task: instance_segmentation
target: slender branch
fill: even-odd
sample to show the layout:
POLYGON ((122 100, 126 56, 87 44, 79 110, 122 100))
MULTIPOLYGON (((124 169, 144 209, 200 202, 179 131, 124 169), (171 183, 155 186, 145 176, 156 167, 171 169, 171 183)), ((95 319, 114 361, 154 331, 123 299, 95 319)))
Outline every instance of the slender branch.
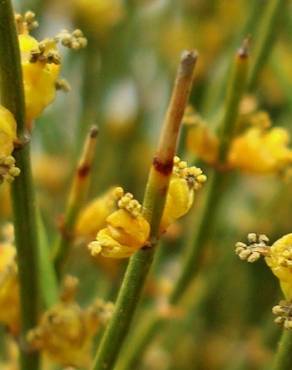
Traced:
POLYGON ((84 146, 82 154, 77 167, 70 192, 63 223, 61 227, 61 232, 55 248, 54 258, 55 268, 58 276, 60 276, 62 268, 67 257, 72 240, 72 238, 76 221, 81 208, 86 198, 90 182, 91 170, 95 153, 98 130, 96 126, 93 126, 88 133, 84 146))
POLYGON ((274 40, 277 33, 276 27, 281 11, 285 3, 285 0, 271 0, 267 3, 265 12, 264 12, 258 33, 259 35, 256 39, 255 47, 253 53, 253 63, 251 66, 250 72, 248 80, 248 90, 250 91, 254 90, 256 84, 258 79, 259 74, 267 60, 272 49, 272 45, 274 40))
POLYGON ((235 58, 235 62, 233 67, 233 71, 231 76, 228 88, 224 108, 225 106, 224 115, 222 121, 218 128, 218 134, 220 142, 219 153, 219 163, 223 164, 226 162, 227 156, 229 150, 229 146, 234 135, 236 128, 236 123, 238 115, 239 107, 240 102, 243 96, 246 86, 248 68, 249 52, 248 54, 249 44, 249 40, 245 39, 242 46, 238 51, 235 58))
MULTIPOLYGON (((196 273, 200 259, 202 251, 207 240, 210 236, 210 231, 214 222, 216 211, 220 202, 222 189, 226 180, 226 173, 217 171, 213 173, 207 187, 206 201, 200 219, 199 224, 196 230, 190 247, 185 258, 182 268, 182 272, 174 288, 170 299, 171 303, 177 303, 188 287, 196 273)), ((227 159, 229 148, 234 133, 238 115, 239 105, 244 92, 247 77, 248 63, 248 54, 246 42, 244 42, 243 46, 236 55, 234 67, 226 97, 224 115, 221 123, 218 128, 218 133, 220 142, 219 151, 219 163, 224 165, 227 159)))
POLYGON ((58 283, 54 267, 51 261, 50 255, 50 251, 45 228, 40 210, 37 210, 37 219, 39 234, 39 255, 40 283, 40 295, 45 309, 49 308, 57 302, 59 297, 58 287, 58 283))
MULTIPOLYGON (((199 224, 193 237, 192 244, 188 249, 183 266, 181 274, 174 288, 169 301, 173 304, 177 303, 184 294, 190 282, 196 274, 198 270, 201 253, 208 238, 209 239, 216 212, 220 202, 219 189, 224 186, 227 174, 214 172, 209 178, 205 205, 200 216, 199 224)), ((247 84, 248 90, 253 90, 257 82, 259 73, 266 62, 268 55, 271 50, 271 43, 275 30, 276 19, 279 15, 279 11, 285 0, 272 0, 268 5, 263 17, 261 26, 260 37, 257 42, 255 49, 253 61, 253 65, 249 74, 247 84)), ((219 132, 223 139, 219 152, 221 161, 225 159, 234 127, 235 119, 238 113, 239 96, 243 93, 247 65, 243 54, 241 60, 243 69, 239 76, 239 94, 236 93, 236 73, 234 73, 234 84, 231 84, 225 107, 225 114, 219 132), (240 83, 241 77, 244 80, 240 83)), ((147 316, 143 324, 143 336, 140 336, 141 331, 137 330, 133 334, 135 341, 135 346, 126 346, 121 363, 119 363, 117 370, 126 370, 134 367, 141 358, 145 348, 162 328, 166 321, 158 318, 147 316)), ((283 353, 289 354, 291 342, 287 338, 283 338, 280 347, 280 353, 277 357, 276 362, 282 361, 283 353)), ((282 369, 282 367, 277 365, 274 370, 282 369)))
POLYGON ((142 313, 143 316, 139 316, 140 320, 139 326, 135 327, 130 333, 129 341, 128 339, 125 344, 115 370, 123 370, 134 369, 138 368, 137 365, 141 360, 141 356, 143 356, 144 351, 152 341, 158 334, 162 332, 167 320, 156 314, 152 312, 145 313, 142 313))
POLYGON ((291 331, 285 329, 280 340, 277 352, 275 356, 274 361, 272 368, 272 370, 290 370, 292 367, 292 360, 291 356, 292 350, 292 335, 291 331))
MULTIPOLYGON (((172 305, 178 304, 190 286, 193 279, 196 275, 200 265, 201 257, 204 247, 211 235, 218 207, 222 198, 223 191, 226 181, 226 172, 212 171, 213 173, 208 177, 207 192, 204 206, 200 215, 198 226, 188 242, 188 248, 182 264, 181 273, 177 281, 169 298, 169 303, 172 305)), ((218 134, 220 139, 219 158, 222 165, 226 162, 229 146, 232 139, 238 114, 239 104, 244 92, 247 77, 248 61, 248 53, 246 41, 236 55, 235 61, 226 97, 224 115, 222 120, 218 128, 218 134)), ((135 364, 141 357, 145 348, 160 330, 166 321, 163 318, 147 316, 144 325, 145 329, 142 336, 135 333, 133 335, 135 339, 135 346, 126 346, 121 363, 120 367, 118 363, 118 370, 124 370, 134 368, 135 364)))
POLYGON ((77 144, 78 149, 80 148, 87 132, 92 122, 95 121, 97 115, 96 108, 97 97, 96 91, 98 90, 96 87, 99 74, 100 65, 99 56, 99 51, 96 46, 95 40, 91 38, 89 33, 88 38, 88 45, 83 51, 83 63, 82 70, 83 76, 82 80, 81 95, 82 108, 80 120, 81 125, 77 127, 77 133, 78 135, 77 144))
MULTIPOLYGON (((21 341, 23 344, 21 350, 21 370, 37 370, 39 367, 39 357, 37 352, 33 353, 29 352, 25 344, 25 338, 27 331, 34 327, 37 323, 38 315, 38 299, 39 295, 38 288, 38 238, 36 218, 36 212, 34 191, 31 172, 30 153, 30 147, 27 143, 13 153, 17 164, 21 171, 20 176, 16 178, 12 186, 12 193, 15 235, 15 240, 17 248, 21 303, 21 341)), ((0 0, 0 73, 1 81, 0 85, 1 93, 1 103, 14 114, 17 124, 17 131, 19 142, 25 142, 25 111, 23 87, 22 74, 18 41, 14 20, 13 8, 10 0, 0 0)))
POLYGON ((99 347, 92 369, 97 370, 109 370, 113 368, 127 334, 143 289, 144 284, 152 262, 159 233, 160 222, 165 203, 168 186, 172 172, 174 154, 175 154, 180 125, 191 87, 193 72, 197 56, 194 52, 184 52, 178 70, 175 84, 169 106, 161 133, 157 151, 153 161, 148 180, 144 197, 143 208, 143 214, 151 226, 150 239, 151 246, 146 246, 141 249, 131 258, 121 287, 119 292, 113 317, 105 332, 99 347))

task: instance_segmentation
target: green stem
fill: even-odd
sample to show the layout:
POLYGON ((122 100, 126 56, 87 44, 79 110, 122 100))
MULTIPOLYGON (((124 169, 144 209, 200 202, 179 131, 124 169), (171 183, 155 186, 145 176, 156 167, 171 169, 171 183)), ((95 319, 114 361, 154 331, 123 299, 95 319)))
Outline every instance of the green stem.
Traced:
MULTIPOLYGON (((188 251, 182 268, 182 272, 174 288, 170 298, 171 303, 177 303, 182 295, 186 290, 193 278, 197 274, 198 264, 203 248, 212 231, 212 227, 217 208, 220 201, 220 196, 222 193, 222 187, 225 181, 226 174, 217 171, 213 173, 209 181, 208 190, 205 205, 200 218, 200 221, 193 236, 192 244, 188 251)), ((247 60, 248 56, 247 51, 244 46, 237 54, 234 68, 226 98, 225 107, 225 111, 223 119, 218 129, 218 134, 220 139, 219 156, 219 163, 223 165, 226 161, 230 143, 234 134, 238 112, 240 102, 244 92, 247 73, 247 60)))
POLYGON ((182 268, 181 273, 174 287, 170 297, 170 303, 174 304, 178 303, 187 290, 194 277, 200 268, 201 256, 207 240, 210 238, 218 206, 220 202, 220 198, 223 192, 223 186, 226 181, 226 174, 217 172, 214 171, 208 178, 208 187, 204 206, 196 229, 189 242, 189 247, 186 252, 185 258, 182 264, 182 268))
POLYGON ((99 51, 97 47, 94 39, 89 36, 88 39, 88 46, 84 49, 83 54, 83 67, 82 65, 83 72, 82 87, 81 91, 82 111, 81 110, 80 125, 77 129, 78 139, 78 147, 80 147, 89 128, 93 122, 95 122, 98 116, 97 107, 98 94, 96 93, 97 87, 97 81, 99 74, 100 64, 99 57, 99 51))
POLYGON ((155 247, 142 249, 135 254, 130 261, 121 286, 116 304, 116 308, 115 313, 103 337, 99 347, 93 368, 94 370, 105 369, 112 369, 114 365, 123 341, 129 328, 135 312, 136 307, 140 299, 143 287, 153 260, 155 250, 155 247))
MULTIPOLYGON (((20 148, 13 153, 17 164, 21 171, 20 176, 16 178, 12 186, 12 194, 14 221, 15 239, 17 250, 20 288, 21 308, 21 318, 22 322, 21 331, 21 338, 23 345, 21 349, 21 370, 37 370, 39 367, 39 356, 37 352, 29 352, 25 344, 26 333, 37 324, 39 296, 38 277, 38 236, 34 190, 31 172, 30 151, 30 144, 23 144, 20 148)), ((17 124, 17 130, 18 138, 21 143, 25 143, 25 110, 22 75, 18 40, 14 20, 13 8, 10 0, 0 0, 0 49, 1 103, 14 114, 17 124)))
POLYGON ((223 118, 218 128, 218 134, 220 142, 218 159, 220 164, 224 164, 226 162, 230 144, 235 132, 236 128, 236 123, 238 115, 239 109, 239 105, 244 93, 246 86, 247 75, 248 69, 248 40, 245 40, 241 49, 238 51, 234 65, 227 92, 225 103, 225 109, 223 118))
POLYGON ((54 267, 52 263, 50 254, 49 245, 45 229, 40 211, 38 209, 37 216, 38 225, 39 233, 39 258, 40 280, 40 287, 41 291, 40 293, 44 307, 47 309, 49 308, 57 302, 59 297, 58 290, 58 283, 57 278, 54 267))
MULTIPOLYGON (((208 175, 208 187, 205 204, 196 229, 196 234, 192 236, 188 243, 190 244, 184 260, 181 274, 174 287, 168 302, 173 305, 177 304, 185 294, 193 278, 197 273, 199 269, 201 260, 201 256, 206 242, 209 238, 212 231, 212 226, 214 223, 214 218, 222 190, 222 186, 225 182, 225 174, 215 172, 209 177, 208 175)), ((121 357, 121 361, 118 362, 117 370, 125 370, 135 368, 135 366, 141 358, 145 349, 148 345, 156 336, 160 332, 167 322, 166 319, 151 312, 147 315, 143 314, 143 326, 136 329, 131 336, 130 343, 127 343, 121 357), (130 344, 135 342, 135 348, 130 344)))
POLYGON ((139 316, 140 322, 138 327, 133 328, 130 334, 129 340, 126 342, 119 360, 114 370, 123 370, 134 369, 138 368, 137 365, 141 360, 141 356, 143 355, 145 348, 147 348, 148 344, 152 342, 153 338, 155 338, 159 332, 162 332, 167 320, 162 318, 161 316, 155 315, 151 312, 145 314, 144 312, 139 316), (133 349, 133 343, 135 344, 133 349))
MULTIPOLYGON (((198 270, 201 259, 202 253, 207 241, 210 239, 216 217, 218 206, 219 208, 223 192, 222 187, 225 185, 227 173, 214 171, 208 181, 208 188, 204 207, 199 220, 199 224, 191 238, 182 266, 181 273, 174 287, 169 299, 169 303, 173 305, 178 304, 183 295, 185 294, 198 270)), ((229 146, 235 130, 234 129, 236 123, 240 101, 244 92, 245 84, 247 75, 248 55, 245 43, 242 48, 237 52, 235 63, 226 97, 225 110, 223 118, 218 128, 218 132, 220 140, 219 156, 220 160, 220 164, 224 165, 226 161, 229 146)), ((148 331, 140 337, 134 333, 135 340, 135 346, 127 346, 123 358, 122 366, 117 370, 124 370, 132 368, 137 361, 142 355, 145 348, 154 337, 163 323, 163 319, 149 317, 149 323, 144 323, 148 331)))
POLYGON ((275 37, 277 33, 276 27, 278 18, 279 18, 281 7, 282 9, 286 0, 271 0, 267 2, 266 10, 263 15, 261 25, 260 23, 258 34, 260 35, 256 38, 256 42, 253 53, 253 63, 251 66, 250 72, 248 80, 248 90, 253 91, 257 83, 258 78, 259 74, 262 69, 263 65, 265 64, 272 49, 272 44, 275 37))
POLYGON ((185 52, 182 57, 178 71, 175 85, 158 144, 158 149, 151 168, 144 197, 143 208, 143 214, 149 223, 150 229, 149 246, 142 247, 130 260, 122 285, 119 292, 113 317, 105 332, 99 347, 92 369, 97 370, 109 370, 113 368, 132 321, 150 268, 152 263, 159 232, 160 222, 164 207, 169 183, 172 172, 173 160, 176 148, 179 131, 185 107, 187 103, 192 81, 193 71, 196 60, 196 54, 192 52, 185 52))
POLYGON ((227 68, 228 70, 228 63, 227 63, 230 53, 232 53, 241 40, 247 35, 251 35, 252 39, 254 39, 255 31, 261 19, 258 15, 263 13, 266 4, 261 1, 252 1, 248 7, 248 14, 246 15, 242 14, 242 18, 246 18, 246 22, 240 33, 230 44, 224 47, 228 47, 228 53, 224 48, 224 54, 218 59, 217 57, 214 62, 216 68, 209 70, 214 71, 211 75, 211 81, 207 84, 203 99, 203 106, 201 110, 202 115, 206 117, 212 117, 220 106, 224 98, 224 92, 228 77, 227 68))
POLYGON ((272 367, 272 370, 291 370, 292 366, 292 334, 290 331, 286 330, 283 333, 279 343, 278 349, 274 359, 274 363, 272 367))
POLYGON ((94 159, 96 147, 96 142, 98 131, 97 127, 93 126, 90 130, 86 138, 82 154, 76 169, 76 172, 73 181, 65 213, 64 221, 61 227, 61 232, 54 251, 54 258, 55 268, 59 278, 61 275, 62 269, 67 258, 70 248, 77 218, 86 198, 89 188, 91 171, 94 159))

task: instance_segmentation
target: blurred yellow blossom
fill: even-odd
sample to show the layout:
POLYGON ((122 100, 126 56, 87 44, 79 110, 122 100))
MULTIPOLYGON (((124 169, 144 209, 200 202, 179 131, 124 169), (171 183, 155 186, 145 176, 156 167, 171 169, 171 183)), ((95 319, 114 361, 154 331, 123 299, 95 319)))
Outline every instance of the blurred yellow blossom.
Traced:
POLYGON ((61 301, 56 304, 42 315, 39 325, 28 333, 28 341, 32 348, 41 350, 52 360, 63 366, 71 366, 85 368, 89 368, 91 361, 91 347, 93 343, 93 339, 100 326, 106 324, 110 318, 113 310, 113 305, 98 299, 88 308, 81 308, 75 300, 77 283, 77 279, 68 276, 65 281, 65 286, 61 296, 61 301))
POLYGON ((61 190, 66 180, 69 173, 70 167, 68 162, 66 158, 59 156, 54 155, 38 154, 33 159, 33 174, 37 185, 45 189, 54 193, 61 190))
POLYGON ((187 139, 186 145, 189 151, 194 153, 201 159, 210 164, 215 164, 218 155, 219 141, 217 137, 208 127, 206 123, 202 119, 202 118, 197 115, 193 115, 193 121, 188 130, 187 139))
POLYGON ((241 100, 239 109, 240 115, 246 115, 251 114, 255 112, 258 106, 258 102, 254 95, 245 95, 241 100))
POLYGON ((78 22, 89 31, 94 35, 103 36, 124 17, 124 8, 122 0, 73 0, 73 7, 74 15, 78 22))
POLYGON ((15 260, 16 256, 16 249, 11 243, 5 242, 0 244, 0 323, 6 325, 10 329, 12 333, 17 334, 19 329, 20 320, 19 315, 19 296, 18 273, 16 262, 15 260))
POLYGON ((250 116, 249 123, 251 126, 256 127, 263 129, 267 129, 271 127, 272 125, 272 123, 270 117, 268 113, 264 111, 257 111, 250 116))
POLYGON ((246 172, 263 174, 279 172, 292 163, 292 150, 287 147, 290 139, 287 131, 283 128, 277 127, 265 130, 259 127, 252 127, 242 134, 233 140, 228 157, 228 161, 231 167, 237 168, 246 172))
MULTIPOLYGON (((237 123, 235 135, 230 145, 227 161, 226 168, 231 169, 238 169, 244 172, 259 174, 267 174, 276 173, 285 170, 292 162, 292 150, 288 146, 290 139, 289 133, 286 129, 279 127, 271 127, 271 120, 268 114, 264 111, 258 111, 254 112, 249 108, 244 107, 245 112, 239 118, 237 123)), ((188 131, 186 141, 188 150, 198 156, 198 157, 211 165, 221 165, 217 161, 219 145, 219 140, 217 136, 207 125, 198 114, 192 112, 186 118, 188 126, 188 131)), ((251 103, 247 102, 248 106, 251 103)))
POLYGON ((1 370, 17 370, 19 369, 18 364, 19 350, 16 341, 10 338, 7 338, 5 342, 5 349, 7 360, 6 358, 5 362, 0 362, 0 366, 1 370))

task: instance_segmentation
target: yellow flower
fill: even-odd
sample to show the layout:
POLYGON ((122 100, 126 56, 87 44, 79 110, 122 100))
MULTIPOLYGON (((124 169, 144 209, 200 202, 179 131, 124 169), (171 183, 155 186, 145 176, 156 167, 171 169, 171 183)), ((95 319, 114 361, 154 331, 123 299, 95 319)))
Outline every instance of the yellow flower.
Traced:
POLYGON ((16 139, 16 122, 12 113, 2 106, 0 104, 0 157, 5 157, 10 156, 12 152, 14 147, 14 142, 16 139))
POLYGON ((285 235, 279 239, 271 246, 269 246, 269 240, 265 234, 258 235, 254 233, 249 233, 247 237, 247 243, 240 242, 236 243, 236 247, 235 251, 239 258, 252 263, 256 261, 262 256, 264 256, 266 262, 274 274, 279 280, 281 289, 286 299, 287 300, 281 300, 272 310, 273 314, 277 316, 274 322, 286 329, 292 329, 292 270, 292 233, 285 235))
POLYGON ((292 150, 288 148, 289 138, 289 134, 285 129, 277 127, 266 130, 259 127, 254 127, 249 129, 241 135, 235 138, 232 143, 228 157, 228 161, 231 166, 250 173, 258 173, 262 174, 279 172, 284 169, 288 165, 292 163, 292 150))
POLYGON ((58 81, 60 70, 61 59, 56 45, 60 42, 64 46, 72 49, 77 50, 86 46, 87 41, 80 30, 74 30, 71 35, 67 30, 63 30, 53 38, 49 38, 39 42, 36 39, 29 35, 29 31, 38 26, 33 12, 26 12, 23 16, 18 14, 15 16, 18 32, 18 37, 21 56, 21 60, 25 98, 26 112, 26 119, 29 130, 34 119, 38 117, 47 106, 54 100, 56 93, 56 89, 68 90, 68 84, 63 81, 58 81))
POLYGON ((150 226, 146 219, 142 215, 141 210, 141 206, 137 200, 133 199, 133 196, 130 192, 125 194, 123 189, 119 187, 114 189, 114 195, 117 201, 117 205, 118 209, 109 215, 106 219, 106 227, 97 232, 96 241, 91 242, 88 246, 93 256, 100 254, 106 257, 117 258, 125 258, 130 256, 147 242, 150 232, 150 226))
POLYGON ((268 255, 265 259, 267 264, 271 269, 275 276, 279 279, 281 288, 287 300, 292 300, 292 234, 290 233, 277 240, 271 247, 268 255))
POLYGON ((0 246, 0 322, 5 325, 8 326, 12 333, 17 334, 19 330, 19 290, 18 279, 17 266, 15 260, 16 254, 16 250, 14 246, 9 243, 2 243, 0 246))
POLYGON ((194 198, 194 192, 200 188, 202 184, 206 181, 206 177, 198 167, 188 167, 186 162, 179 159, 179 157, 174 157, 174 166, 172 176, 170 182, 164 210, 160 226, 161 232, 165 231, 169 225, 187 213, 193 204, 194 198))
POLYGON ((75 231, 76 236, 81 237, 92 239, 96 234, 99 230, 106 226, 106 218, 114 211, 115 207, 115 188, 111 188, 106 192, 102 195, 96 198, 92 201, 82 210, 78 219, 75 231))
POLYGON ((240 259, 245 260, 251 263, 255 262, 262 256, 264 256, 266 262, 274 274, 280 281, 281 288, 287 300, 292 300, 292 233, 286 235, 274 242, 272 246, 269 246, 269 240, 265 234, 258 235, 254 233, 249 233, 247 237, 247 243, 240 242, 236 243, 236 248, 235 250, 240 259))
MULTIPOLYGON (((40 51, 40 44, 36 39, 27 34, 19 34, 19 42, 21 54, 21 62, 23 75, 26 109, 26 119, 29 124, 42 113, 43 110, 54 100, 56 93, 56 83, 59 76, 60 68, 60 63, 50 61, 45 57, 43 62, 41 58, 35 62, 32 62, 32 53, 36 51, 40 51)), ((43 44, 44 55, 53 54, 57 52, 55 41, 45 44, 43 44)))
POLYGON ((114 26, 123 18, 124 12, 123 2, 120 0, 74 0, 73 7, 75 16, 80 23, 85 27, 93 34, 97 36, 103 36, 114 26))
POLYGON ((95 241, 89 244, 89 248, 93 256, 100 254, 106 257, 117 258, 125 258, 130 257, 133 253, 144 245, 147 241, 149 236, 150 230, 149 224, 142 215, 134 216, 125 209, 119 209, 111 214, 106 220, 107 224, 107 227, 99 231, 95 241))
MULTIPOLYGON (((269 115, 263 111, 252 112, 251 107, 243 107, 248 110, 240 116, 237 125, 237 132, 240 132, 233 139, 230 145, 226 166, 227 169, 236 168, 248 173, 263 174, 269 174, 279 172, 286 169, 288 165, 292 163, 292 151, 288 146, 290 139, 289 135, 286 129, 278 127, 271 128, 271 121, 269 115)), ((189 126, 186 140, 187 148, 201 159, 212 165, 220 165, 218 162, 219 138, 209 129, 207 125, 201 118, 193 112, 191 112, 185 116, 186 122, 189 126)))
POLYGON ((110 303, 106 303, 98 299, 90 307, 82 309, 75 301, 76 287, 76 279, 70 277, 64 282, 70 286, 66 287, 61 297, 61 302, 56 304, 42 315, 39 325, 28 333, 27 339, 32 348, 41 350, 52 360, 63 366, 73 366, 79 368, 89 368, 91 361, 91 348, 94 337, 99 327, 107 322, 111 316, 114 306, 110 303))
POLYGON ((194 192, 190 188, 188 184, 185 179, 179 178, 173 178, 170 182, 168 191, 167 198, 164 210, 161 224, 164 225, 162 228, 163 229, 180 217, 187 213, 193 203, 194 197, 194 192))
POLYGON ((0 105, 0 183, 5 180, 9 182, 13 181, 14 177, 19 175, 20 171, 15 165, 15 159, 11 155, 14 148, 14 144, 16 140, 16 123, 14 118, 10 111, 0 105))
MULTIPOLYGON (((106 226, 97 233, 96 240, 92 242, 88 246, 93 256, 100 255, 113 258, 124 258, 129 257, 136 251, 144 246, 147 246, 150 233, 150 226, 148 222, 142 215, 142 207, 137 200, 133 199, 133 195, 129 193, 124 194, 123 188, 117 188, 114 190, 116 199, 120 199, 117 203, 118 210, 115 211, 106 218, 106 226)), ((170 224, 187 213, 192 205, 194 197, 194 191, 199 189, 206 180, 206 176, 202 174, 201 170, 195 167, 187 167, 187 163, 175 156, 173 171, 169 186, 166 202, 161 221, 160 232, 163 233, 170 224)))

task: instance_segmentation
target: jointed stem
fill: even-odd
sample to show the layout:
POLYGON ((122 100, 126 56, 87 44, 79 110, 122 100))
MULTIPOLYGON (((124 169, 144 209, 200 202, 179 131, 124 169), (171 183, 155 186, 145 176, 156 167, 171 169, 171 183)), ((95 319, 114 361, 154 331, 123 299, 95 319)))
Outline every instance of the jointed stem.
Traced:
POLYGON ((61 234, 57 242, 55 253, 55 268, 58 276, 60 277, 62 267, 67 257, 71 243, 75 225, 79 212, 87 195, 90 179, 91 171, 95 153, 98 130, 96 126, 93 126, 90 130, 86 139, 81 157, 78 166, 77 166, 70 193, 64 219, 64 223, 61 227, 61 234))
MULTIPOLYGON (((170 298, 171 303, 177 303, 182 295, 186 290, 195 275, 196 275, 202 250, 211 233, 215 214, 222 194, 222 187, 225 181, 226 173, 216 172, 214 171, 209 181, 205 205, 201 215, 199 224, 194 234, 191 247, 188 251, 182 268, 182 272, 175 286, 170 298)), ((226 99, 225 108, 225 113, 222 121, 218 129, 219 139, 220 137, 219 157, 220 165, 226 162, 229 146, 234 133, 240 101, 244 92, 247 73, 247 62, 248 56, 245 44, 244 46, 237 54, 234 69, 226 99)))
POLYGON ((164 206, 173 165, 173 159, 176 148, 180 125, 191 87, 193 71, 197 55, 193 52, 185 52, 182 57, 181 63, 178 70, 177 77, 169 107, 161 134, 157 152, 151 168, 146 188, 143 205, 143 212, 151 227, 150 240, 150 247, 146 246, 138 251, 130 260, 117 300, 114 315, 109 325, 106 330, 99 347, 93 368, 95 370, 109 370, 113 368, 124 340, 127 334, 143 289, 144 284, 151 266, 159 233, 160 222, 164 206))
MULTIPOLYGON (((215 218, 216 212, 221 199, 222 187, 226 179, 226 172, 214 172, 209 181, 208 192, 206 196, 206 203, 201 215, 198 227, 192 241, 192 245, 187 255, 182 267, 182 273, 177 282, 170 297, 170 303, 177 303, 188 287, 196 273, 201 254, 203 247, 210 236, 215 218)), ((244 92, 247 74, 248 58, 248 52, 245 45, 237 52, 234 68, 226 98, 225 113, 222 121, 218 129, 218 133, 220 141, 219 152, 219 157, 220 165, 224 165, 227 159, 228 151, 235 129, 238 113, 239 105, 244 92)))
MULTIPOLYGON (((20 176, 16 178, 12 186, 12 192, 15 238, 17 250, 21 301, 21 335, 22 339, 21 354, 21 366, 22 370, 37 370, 39 367, 38 353, 32 353, 27 350, 25 343, 26 332, 37 324, 39 296, 38 287, 38 241, 35 200, 31 171, 30 154, 30 145, 26 144, 13 153, 17 164, 21 171, 20 176)), ((25 112, 22 73, 20 61, 20 55, 17 35, 14 20, 13 8, 10 0, 1 0, 0 5, 0 51, 1 103, 14 114, 17 124, 17 131, 19 142, 25 142, 25 112)))
MULTIPOLYGON (((185 294, 198 270, 203 249, 212 232, 217 210, 221 200, 222 188, 226 180, 226 173, 214 171, 208 181, 208 189, 205 204, 200 217, 199 224, 195 232, 190 241, 190 245, 182 265, 181 274, 178 279, 169 298, 169 304, 174 305, 180 303, 180 299, 185 294)), ((223 119, 218 128, 218 132, 220 139, 219 156, 220 164, 224 165, 226 161, 229 147, 234 131, 237 118, 240 101, 244 92, 247 75, 248 56, 247 46, 245 42, 243 46, 237 53, 234 68, 226 98, 225 111, 223 119)), ((134 349, 127 346, 122 360, 118 370, 126 370, 134 367, 135 363, 141 356, 146 346, 155 336, 159 330, 165 324, 165 319, 148 315, 143 326, 145 327, 142 337, 134 332, 135 344, 134 349)), ((141 333, 138 328, 137 332, 141 333)))

